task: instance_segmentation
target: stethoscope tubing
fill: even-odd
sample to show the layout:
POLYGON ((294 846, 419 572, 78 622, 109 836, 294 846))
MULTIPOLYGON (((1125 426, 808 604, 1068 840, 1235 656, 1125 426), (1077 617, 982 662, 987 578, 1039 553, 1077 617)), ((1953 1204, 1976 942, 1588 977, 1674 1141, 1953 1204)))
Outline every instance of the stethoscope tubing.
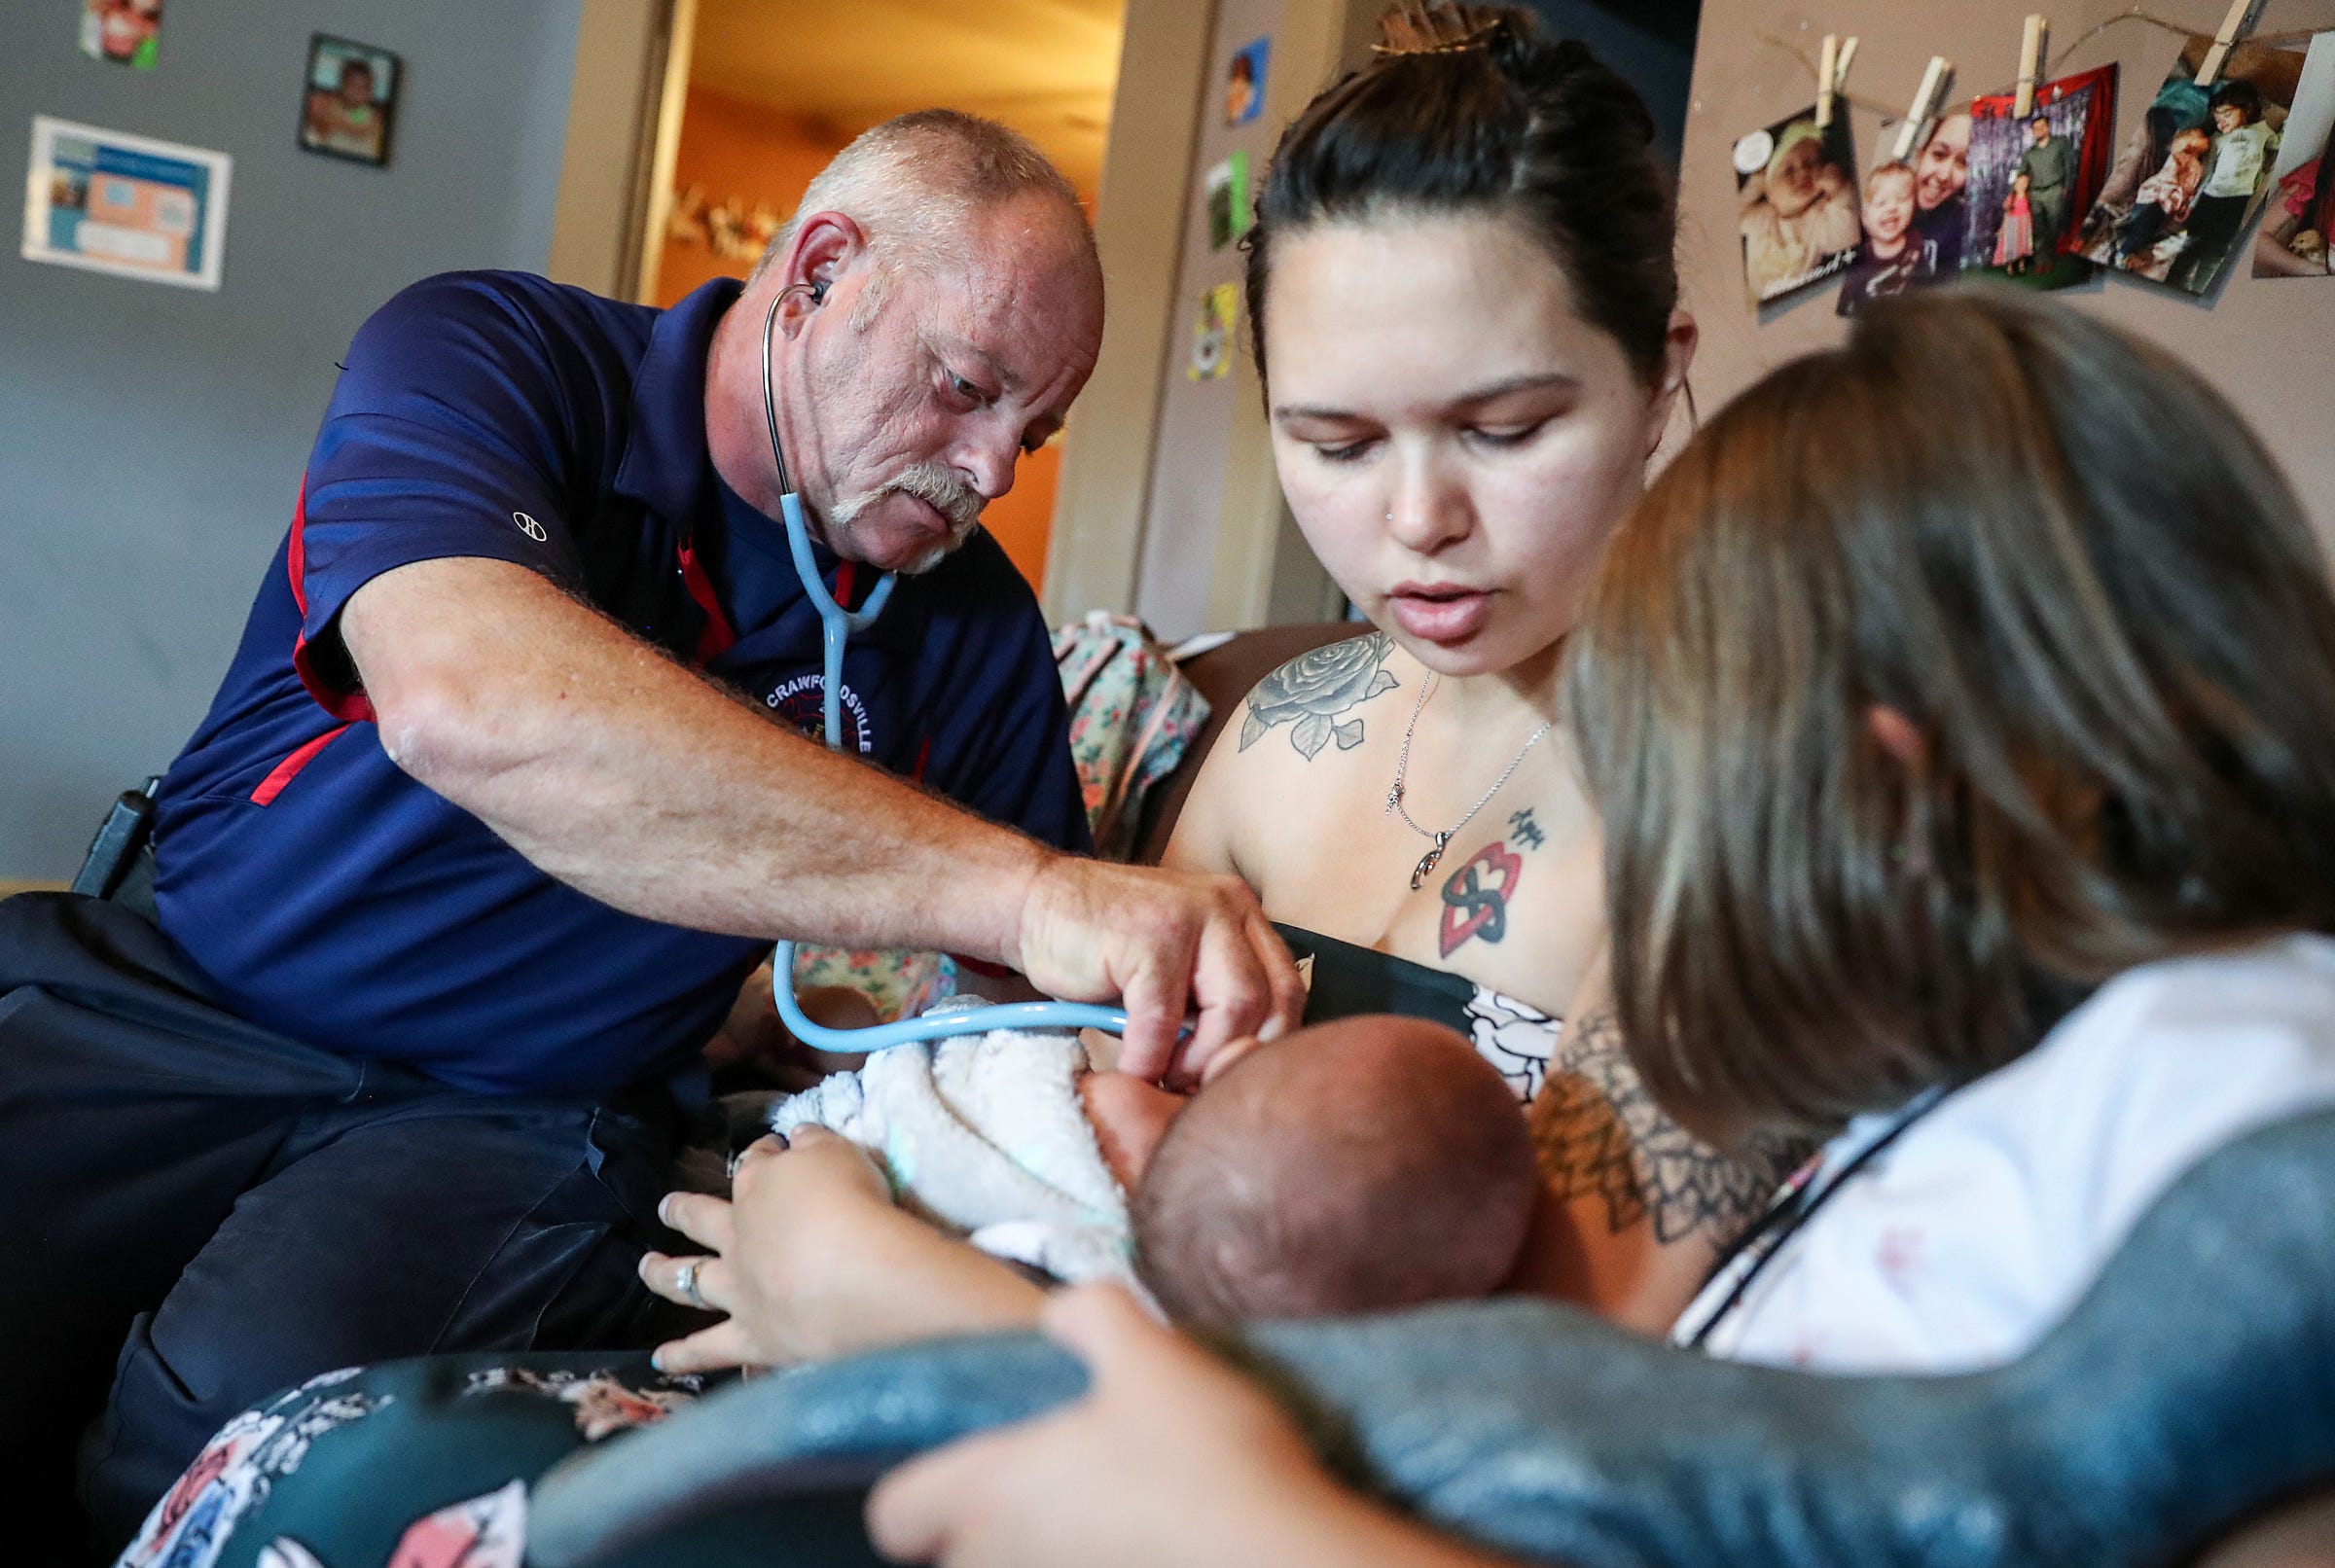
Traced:
MULTIPOLYGON (((783 940, 772 946, 772 997, 781 1020, 799 1043, 823 1051, 864 1053, 893 1046, 997 1029, 1094 1029, 1124 1036, 1129 1022, 1125 1010, 1091 1004, 1051 1001, 1002 1004, 854 1029, 838 1029, 814 1022, 803 1011, 792 987, 796 943, 783 940)), ((793 484, 778 436, 771 364, 771 334, 778 307, 798 284, 778 292, 766 314, 762 337, 762 389, 769 436, 781 491, 780 508, 793 566, 821 623, 824 682, 822 695, 823 739, 830 750, 843 750, 841 712, 843 660, 849 636, 872 626, 893 591, 898 574, 886 573, 857 612, 844 608, 827 588, 813 557, 800 496, 793 484)))

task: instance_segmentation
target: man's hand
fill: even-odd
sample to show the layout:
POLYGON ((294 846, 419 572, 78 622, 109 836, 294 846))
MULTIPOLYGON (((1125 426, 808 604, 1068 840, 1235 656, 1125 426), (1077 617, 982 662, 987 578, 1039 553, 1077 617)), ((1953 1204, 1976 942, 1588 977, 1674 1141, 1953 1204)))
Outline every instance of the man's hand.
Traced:
POLYGON ((1196 1083, 1215 1054, 1233 1041, 1251 1036, 1270 1042, 1294 1025, 1305 1008, 1306 991, 1292 959, 1247 885, 1235 877, 1150 870, 1057 856, 1033 875, 1023 903, 1016 948, 1006 959, 1051 995, 1084 1001, 1121 1000, 1130 1016, 1119 1068, 1142 1079, 1196 1083), (1179 1047, 1177 1037, 1188 1006, 1199 1013, 1193 1035, 1179 1047))

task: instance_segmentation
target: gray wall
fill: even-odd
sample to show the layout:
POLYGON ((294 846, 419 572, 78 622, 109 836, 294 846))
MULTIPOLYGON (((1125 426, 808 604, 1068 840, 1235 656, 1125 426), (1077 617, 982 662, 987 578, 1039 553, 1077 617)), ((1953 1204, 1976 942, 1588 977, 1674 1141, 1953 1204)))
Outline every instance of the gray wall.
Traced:
POLYGON ((579 0, 168 0, 159 67, 144 73, 79 55, 77 0, 0 0, 0 171, 12 191, 26 163, 31 116, 42 113, 229 153, 234 157, 223 289, 211 295, 18 260, 17 201, 0 204, 10 233, 0 251, 0 880, 67 878, 112 794, 167 762, 207 706, 269 556, 283 534, 340 353, 366 313, 408 281, 450 267, 544 268, 550 245, 576 50, 579 0), (308 36, 320 30, 400 53, 406 65, 390 165, 380 169, 300 152, 294 138, 308 36))

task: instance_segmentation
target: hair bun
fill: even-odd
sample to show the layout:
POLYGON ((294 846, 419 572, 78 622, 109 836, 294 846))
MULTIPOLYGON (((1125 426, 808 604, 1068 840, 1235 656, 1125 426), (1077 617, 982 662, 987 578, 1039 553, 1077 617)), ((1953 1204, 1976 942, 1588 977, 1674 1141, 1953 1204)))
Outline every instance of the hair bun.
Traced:
POLYGON ((1454 3, 1449 0, 1399 0, 1379 18, 1380 42, 1373 46, 1373 53, 1383 56, 1451 53, 1490 48, 1494 37, 1512 29, 1512 14, 1504 9, 1454 3))

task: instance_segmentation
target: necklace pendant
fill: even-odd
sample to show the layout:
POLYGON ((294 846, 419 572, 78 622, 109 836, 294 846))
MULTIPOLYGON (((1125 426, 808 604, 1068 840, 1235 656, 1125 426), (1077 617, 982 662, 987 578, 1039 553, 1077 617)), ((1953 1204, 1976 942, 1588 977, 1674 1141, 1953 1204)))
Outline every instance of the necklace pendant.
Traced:
POLYGON ((1389 789, 1385 798, 1385 805, 1383 814, 1392 814, 1399 806, 1403 793, 1402 785, 1399 781, 1389 789))
POLYGON ((1413 890, 1420 889, 1441 859, 1451 836, 1449 832, 1435 834, 1435 844, 1419 861, 1412 875, 1410 885, 1413 890))

